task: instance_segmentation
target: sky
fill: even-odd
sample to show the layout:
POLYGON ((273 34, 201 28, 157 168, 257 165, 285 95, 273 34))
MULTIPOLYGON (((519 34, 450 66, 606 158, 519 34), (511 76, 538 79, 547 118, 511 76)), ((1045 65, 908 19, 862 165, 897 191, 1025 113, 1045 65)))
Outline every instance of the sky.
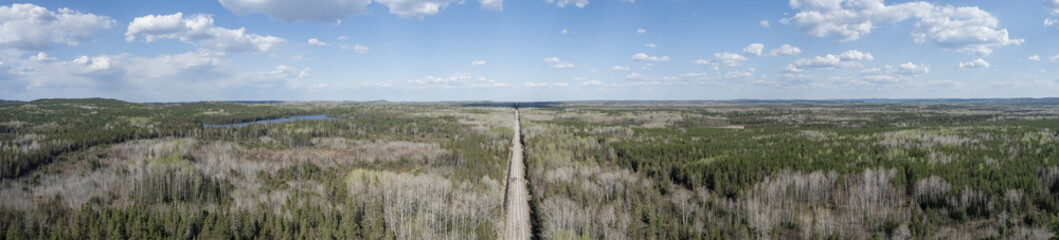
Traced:
POLYGON ((226 0, 149 1, 135 0, 47 0, 20 2, 0 0, 0 99, 16 99, 104 97, 137 102, 164 102, 218 100, 560 101, 565 100, 672 100, 1059 97, 1059 0, 976 1, 792 0, 226 0))

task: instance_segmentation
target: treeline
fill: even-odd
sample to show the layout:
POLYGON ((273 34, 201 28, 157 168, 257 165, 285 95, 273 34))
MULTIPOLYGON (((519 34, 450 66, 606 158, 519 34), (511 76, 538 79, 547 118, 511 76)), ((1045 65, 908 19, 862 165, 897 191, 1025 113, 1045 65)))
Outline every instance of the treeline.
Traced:
POLYGON ((105 99, 46 99, 21 104, 0 106, 0 172, 0 179, 8 179, 22 176, 40 167, 51 163, 64 153, 73 152, 97 146, 118 143, 132 140, 165 137, 186 137, 202 127, 202 123, 235 123, 285 117, 307 112, 303 109, 216 102, 210 102, 160 106, 135 104, 105 99), (42 139, 25 139, 26 136, 38 136, 42 139))
MULTIPOLYGON (((340 120, 310 120, 227 128, 201 127, 201 112, 219 113, 220 104, 203 103, 194 110, 173 106, 149 106, 152 117, 114 117, 138 130, 183 129, 172 139, 163 134, 122 139, 127 143, 104 143, 52 153, 52 164, 62 161, 64 170, 42 172, 33 178, 8 179, 4 193, 19 191, 20 201, 38 202, 37 193, 46 198, 34 207, 0 208, 0 239, 160 239, 494 239, 501 212, 502 180, 509 152, 511 133, 477 118, 499 113, 507 120, 509 112, 487 109, 467 113, 462 110, 399 106, 298 106, 289 113, 327 114, 340 120), (381 151, 400 156, 370 159, 354 154, 347 156, 334 153, 354 153, 364 149, 381 151), (70 183, 101 192, 79 191, 67 200, 64 191, 70 183), (160 138, 141 141, 135 138, 160 138)), ((45 139, 60 138, 60 134, 41 134, 45 139)), ((107 135, 107 131, 88 131, 89 134, 107 135)), ((283 112, 284 106, 264 112, 283 112)), ((32 125, 17 126, 19 130, 32 129, 32 125)), ((229 118, 210 118, 222 122, 229 118)), ((258 115, 248 113, 246 120, 258 115)), ((26 206, 20 203, 3 206, 26 206)))
MULTIPOLYGON (((921 109, 891 109, 895 111, 935 111, 924 114, 891 114, 872 109, 812 109, 818 116, 805 118, 809 110, 754 110, 719 112, 706 111, 670 122, 669 128, 656 128, 631 125, 634 134, 615 134, 613 130, 629 119, 593 123, 570 118, 548 118, 527 110, 525 119, 544 119, 525 124, 526 145, 538 236, 562 239, 589 238, 621 239, 868 238, 974 238, 986 236, 1001 238, 1037 238, 1049 236, 1059 197, 1059 156, 1059 124, 1054 121, 991 121, 990 113, 964 114, 965 108, 921 109), (711 128, 721 124, 724 118, 735 124, 754 124, 751 128, 740 130, 711 128)), ((580 109, 591 115, 593 110, 580 109)))

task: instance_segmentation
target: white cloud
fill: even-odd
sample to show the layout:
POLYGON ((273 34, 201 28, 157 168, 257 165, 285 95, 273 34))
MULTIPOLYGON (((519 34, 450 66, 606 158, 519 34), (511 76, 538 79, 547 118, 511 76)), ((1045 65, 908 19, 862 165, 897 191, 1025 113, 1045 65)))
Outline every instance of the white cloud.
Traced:
POLYGON ((555 82, 551 83, 547 82, 527 82, 522 85, 526 87, 537 88, 564 87, 569 87, 570 85, 569 83, 563 82, 555 82))
POLYGON ((348 37, 346 36, 338 36, 336 39, 340 41, 344 41, 348 39, 348 37))
POLYGON ((930 71, 929 67, 924 64, 919 64, 919 65, 909 62, 901 64, 897 65, 899 66, 884 65, 883 68, 875 68, 863 70, 862 73, 866 79, 877 81, 887 81, 892 82, 907 78, 929 73, 930 71))
POLYGON ((759 25, 765 28, 769 28, 770 26, 770 22, 767 20, 761 20, 759 23, 759 25))
POLYGON ((926 74, 930 72, 929 67, 924 64, 917 65, 910 62, 906 62, 908 63, 899 64, 897 69, 897 73, 904 74, 912 75, 921 74, 926 74))
POLYGON ((619 66, 615 66, 610 69, 613 71, 628 71, 630 68, 626 66, 619 66))
POLYGON ((996 29, 1000 21, 988 12, 975 7, 959 7, 946 6, 935 8, 932 14, 922 18, 920 22, 916 24, 916 28, 912 33, 916 42, 923 42, 929 40, 947 49, 969 53, 979 56, 985 56, 991 54, 994 48, 1010 45, 1021 45, 1025 39, 1011 39, 1006 29, 996 29))
POLYGON ((558 7, 562 8, 568 5, 574 5, 578 7, 579 8, 583 8, 588 5, 589 1, 587 0, 546 0, 547 3, 556 3, 558 7))
POLYGON ((104 79, 112 79, 124 75, 124 70, 117 63, 111 64, 116 61, 112 56, 101 55, 96 57, 81 56, 67 63, 69 65, 76 68, 75 74, 90 77, 104 79))
POLYGON ((459 88, 468 87, 472 88, 491 87, 500 87, 509 86, 509 84, 499 82, 483 77, 476 77, 470 73, 459 73, 446 77, 440 77, 430 76, 420 79, 409 80, 408 83, 417 88, 459 88))
POLYGON ((1032 55, 1034 56, 1030 56, 1026 59, 1033 61, 1040 61, 1041 59, 1039 55, 1032 55))
POLYGON ((657 48, 657 45, 652 43, 648 43, 644 45, 646 46, 644 47, 653 48, 657 48))
POLYGON ((370 48, 367 47, 359 44, 355 44, 352 49, 355 52, 361 54, 367 54, 370 49, 370 48))
POLYGON ((50 57, 44 52, 38 52, 38 54, 29 58, 32 60, 37 61, 54 61, 58 59, 51 57, 50 57))
POLYGON ((451 3, 463 4, 463 0, 373 0, 376 2, 388 6, 391 14, 393 14, 403 18, 416 19, 421 19, 426 16, 433 16, 445 8, 451 3))
POLYGON ((1059 26, 1059 19, 1055 19, 1047 18, 1044 21, 1044 26, 1051 26, 1056 25, 1054 26, 1059 26))
POLYGON ((779 48, 770 50, 769 53, 770 56, 794 56, 799 54, 802 52, 798 47, 794 47, 790 45, 786 44, 784 44, 779 48))
POLYGON ((653 69, 654 65, 653 63, 646 63, 641 66, 641 69, 648 70, 653 69))
POLYGON ((566 62, 561 61, 560 59, 555 57, 550 57, 552 58, 548 58, 544 59, 544 63, 548 63, 550 67, 555 68, 570 68, 574 67, 574 64, 566 62))
POLYGON ((631 60, 639 62, 639 61, 660 62, 665 62, 670 60, 671 59, 667 56, 660 56, 662 57, 654 56, 648 56, 647 54, 643 53, 639 53, 632 56, 631 60))
POLYGON ((700 59, 693 62, 696 65, 702 65, 713 70, 718 70, 720 66, 734 67, 738 66, 743 62, 747 60, 745 56, 738 54, 726 52, 721 53, 716 53, 712 59, 708 60, 700 59))
POLYGON ((199 49, 194 51, 170 55, 166 54, 153 57, 141 57, 128 54, 88 56, 79 56, 67 61, 59 60, 40 53, 27 59, 16 59, 0 56, 5 65, 10 60, 16 61, 18 72, 8 81, 0 81, 0 92, 16 90, 19 95, 34 97, 63 96, 74 97, 89 97, 94 96, 146 101, 183 101, 206 98, 253 99, 276 97, 276 91, 295 95, 301 90, 312 91, 328 85, 310 82, 312 75, 310 69, 281 66, 259 72, 245 70, 237 68, 224 58, 225 52, 199 49))
POLYGON ((474 60, 476 61, 472 61, 470 64, 471 67, 478 67, 486 65, 487 62, 483 60, 474 60))
POLYGON ((989 68, 990 64, 981 58, 979 58, 972 61, 968 62, 959 63, 958 68, 963 69, 978 69, 989 68))
POLYGON ((1059 0, 1046 0, 1044 4, 1044 7, 1048 10, 1049 10, 1054 14, 1059 14, 1059 0))
POLYGON ((18 63, 19 67, 28 71, 21 74, 24 78, 15 80, 31 88, 60 88, 74 86, 84 87, 86 91, 93 87, 105 91, 115 91, 124 90, 130 83, 142 88, 144 83, 148 87, 166 85, 166 87, 139 89, 135 91, 157 94, 173 90, 167 84, 185 83, 199 79, 219 79, 223 72, 233 72, 217 70, 223 61, 219 59, 222 53, 201 49, 193 52, 171 55, 163 55, 150 58, 138 57, 126 54, 116 55, 80 56, 68 61, 62 61, 42 53, 38 54, 18 63), (213 75, 205 75, 208 73, 218 73, 213 75))
MULTIPOLYGON (((221 5, 238 15, 244 15, 256 13, 262 13, 285 22, 310 21, 314 22, 340 24, 342 20, 354 15, 368 13, 367 7, 373 0, 303 0, 299 1, 283 0, 219 0, 221 5)), ((404 18, 417 19, 435 15, 453 3, 463 4, 466 0, 374 0, 377 3, 388 6, 390 13, 404 18)), ((478 0, 482 9, 493 11, 503 11, 503 0, 478 0)), ((584 2, 581 6, 587 4, 587 0, 579 0, 584 2)), ((565 2, 569 0, 561 0, 565 2)))
POLYGON ((791 8, 800 10, 794 17, 781 19, 781 23, 792 24, 800 30, 814 37, 838 36, 843 41, 857 40, 863 35, 870 33, 876 23, 894 23, 905 20, 913 15, 925 15, 933 5, 925 2, 914 2, 888 6, 884 5, 883 0, 800 0, 791 0, 789 4, 791 8))
POLYGON ((752 68, 751 68, 747 71, 734 71, 725 73, 722 77, 725 79, 731 80, 746 79, 750 79, 754 77, 756 69, 752 68))
POLYGON ((316 84, 306 83, 302 80, 311 77, 311 70, 307 68, 299 68, 283 65, 278 65, 271 70, 264 72, 251 72, 245 73, 240 77, 229 82, 234 85, 243 85, 252 86, 256 88, 276 88, 285 87, 291 89, 316 89, 328 87, 326 84, 316 84))
POLYGON ((624 77, 628 80, 643 81, 649 80, 647 76, 637 73, 632 73, 624 77))
POLYGON ((599 80, 588 80, 590 81, 586 81, 582 82, 582 85, 585 86, 598 86, 603 85, 603 82, 599 80))
POLYGON ((564 35, 571 33, 573 31, 569 31, 568 29, 563 29, 559 32, 564 35))
POLYGON ((319 41, 319 40, 315 38, 311 38, 306 42, 310 45, 317 46, 328 46, 329 44, 325 42, 319 41))
POLYGON ((997 29, 1000 21, 988 12, 975 7, 936 6, 932 3, 917 1, 891 5, 885 5, 883 0, 790 0, 790 7, 800 10, 794 17, 782 19, 781 22, 794 25, 800 30, 812 36, 819 37, 837 36, 842 41, 852 41, 870 33, 877 23, 896 23, 912 18, 918 19, 912 34, 915 41, 920 43, 929 40, 947 49, 982 56, 991 54, 994 48, 1010 45, 1020 45, 1024 40, 1010 38, 1006 29, 997 29))
POLYGON ((647 31, 644 29, 637 29, 636 32, 639 35, 645 34, 647 31))
POLYGON ((1059 54, 1056 54, 1058 55, 1049 58, 1050 61, 1053 62, 1059 62, 1059 54))
POLYGON ((744 53, 755 56, 761 56, 763 52, 764 48, 764 45, 760 43, 752 43, 743 49, 743 53, 744 53))
POLYGON ((227 9, 238 15, 245 15, 255 13, 263 13, 273 18, 287 22, 304 21, 308 21, 324 23, 340 23, 341 20, 353 15, 366 13, 371 0, 302 0, 298 1, 280 0, 219 0, 220 4, 227 9))
POLYGON ((503 1, 505 0, 479 0, 479 2, 481 6, 481 8, 492 11, 502 11, 503 9, 503 1))
POLYGON ((0 6, 0 45, 6 45, 20 50, 31 51, 41 51, 50 49, 52 43, 60 43, 73 46, 77 46, 80 42, 91 40, 91 36, 105 29, 109 29, 115 25, 116 21, 107 16, 99 16, 92 14, 86 14, 66 8, 60 8, 56 13, 43 7, 32 4, 13 4, 9 6, 0 6))
POLYGON ((794 63, 788 65, 784 70, 787 72, 801 72, 807 69, 834 70, 838 68, 860 66, 862 61, 871 61, 875 58, 869 53, 865 53, 855 50, 851 50, 838 55, 829 54, 824 56, 818 56, 813 58, 801 59, 796 60, 794 63))
POLYGON ((256 34, 246 34, 245 28, 235 29, 228 29, 214 26, 212 16, 199 14, 185 18, 181 12, 171 15, 150 15, 136 18, 129 25, 126 34, 126 41, 133 42, 137 35, 142 35, 145 42, 152 42, 159 39, 177 39, 182 42, 212 49, 229 52, 259 52, 271 50, 286 41, 282 38, 271 36, 263 36, 256 34))

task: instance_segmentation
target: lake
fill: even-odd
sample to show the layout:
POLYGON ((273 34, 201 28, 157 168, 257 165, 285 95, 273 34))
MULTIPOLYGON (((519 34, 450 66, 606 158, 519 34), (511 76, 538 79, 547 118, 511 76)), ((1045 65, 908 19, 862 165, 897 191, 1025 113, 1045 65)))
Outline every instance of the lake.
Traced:
POLYGON ((331 117, 321 114, 317 115, 305 115, 293 116, 285 118, 262 120, 241 123, 223 124, 203 124, 204 127, 241 127, 252 124, 275 124, 293 121, 308 120, 340 120, 340 118, 331 117))

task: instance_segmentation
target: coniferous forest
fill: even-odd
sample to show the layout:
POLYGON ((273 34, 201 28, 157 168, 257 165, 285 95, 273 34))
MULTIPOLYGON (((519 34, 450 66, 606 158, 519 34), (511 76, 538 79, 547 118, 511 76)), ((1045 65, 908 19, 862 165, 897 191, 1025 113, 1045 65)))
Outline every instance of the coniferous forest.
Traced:
MULTIPOLYGON (((1059 228, 1059 100, 1052 99, 959 100, 602 102, 522 103, 520 118, 534 238, 543 239, 1049 239, 1059 228)), ((504 194, 513 135, 511 103, 273 102, 259 103, 215 102, 140 104, 108 99, 44 99, 27 102, 4 101, 0 114, 0 239, 495 239, 502 228, 504 194), (315 115, 327 117, 283 122, 252 122, 315 115)))

